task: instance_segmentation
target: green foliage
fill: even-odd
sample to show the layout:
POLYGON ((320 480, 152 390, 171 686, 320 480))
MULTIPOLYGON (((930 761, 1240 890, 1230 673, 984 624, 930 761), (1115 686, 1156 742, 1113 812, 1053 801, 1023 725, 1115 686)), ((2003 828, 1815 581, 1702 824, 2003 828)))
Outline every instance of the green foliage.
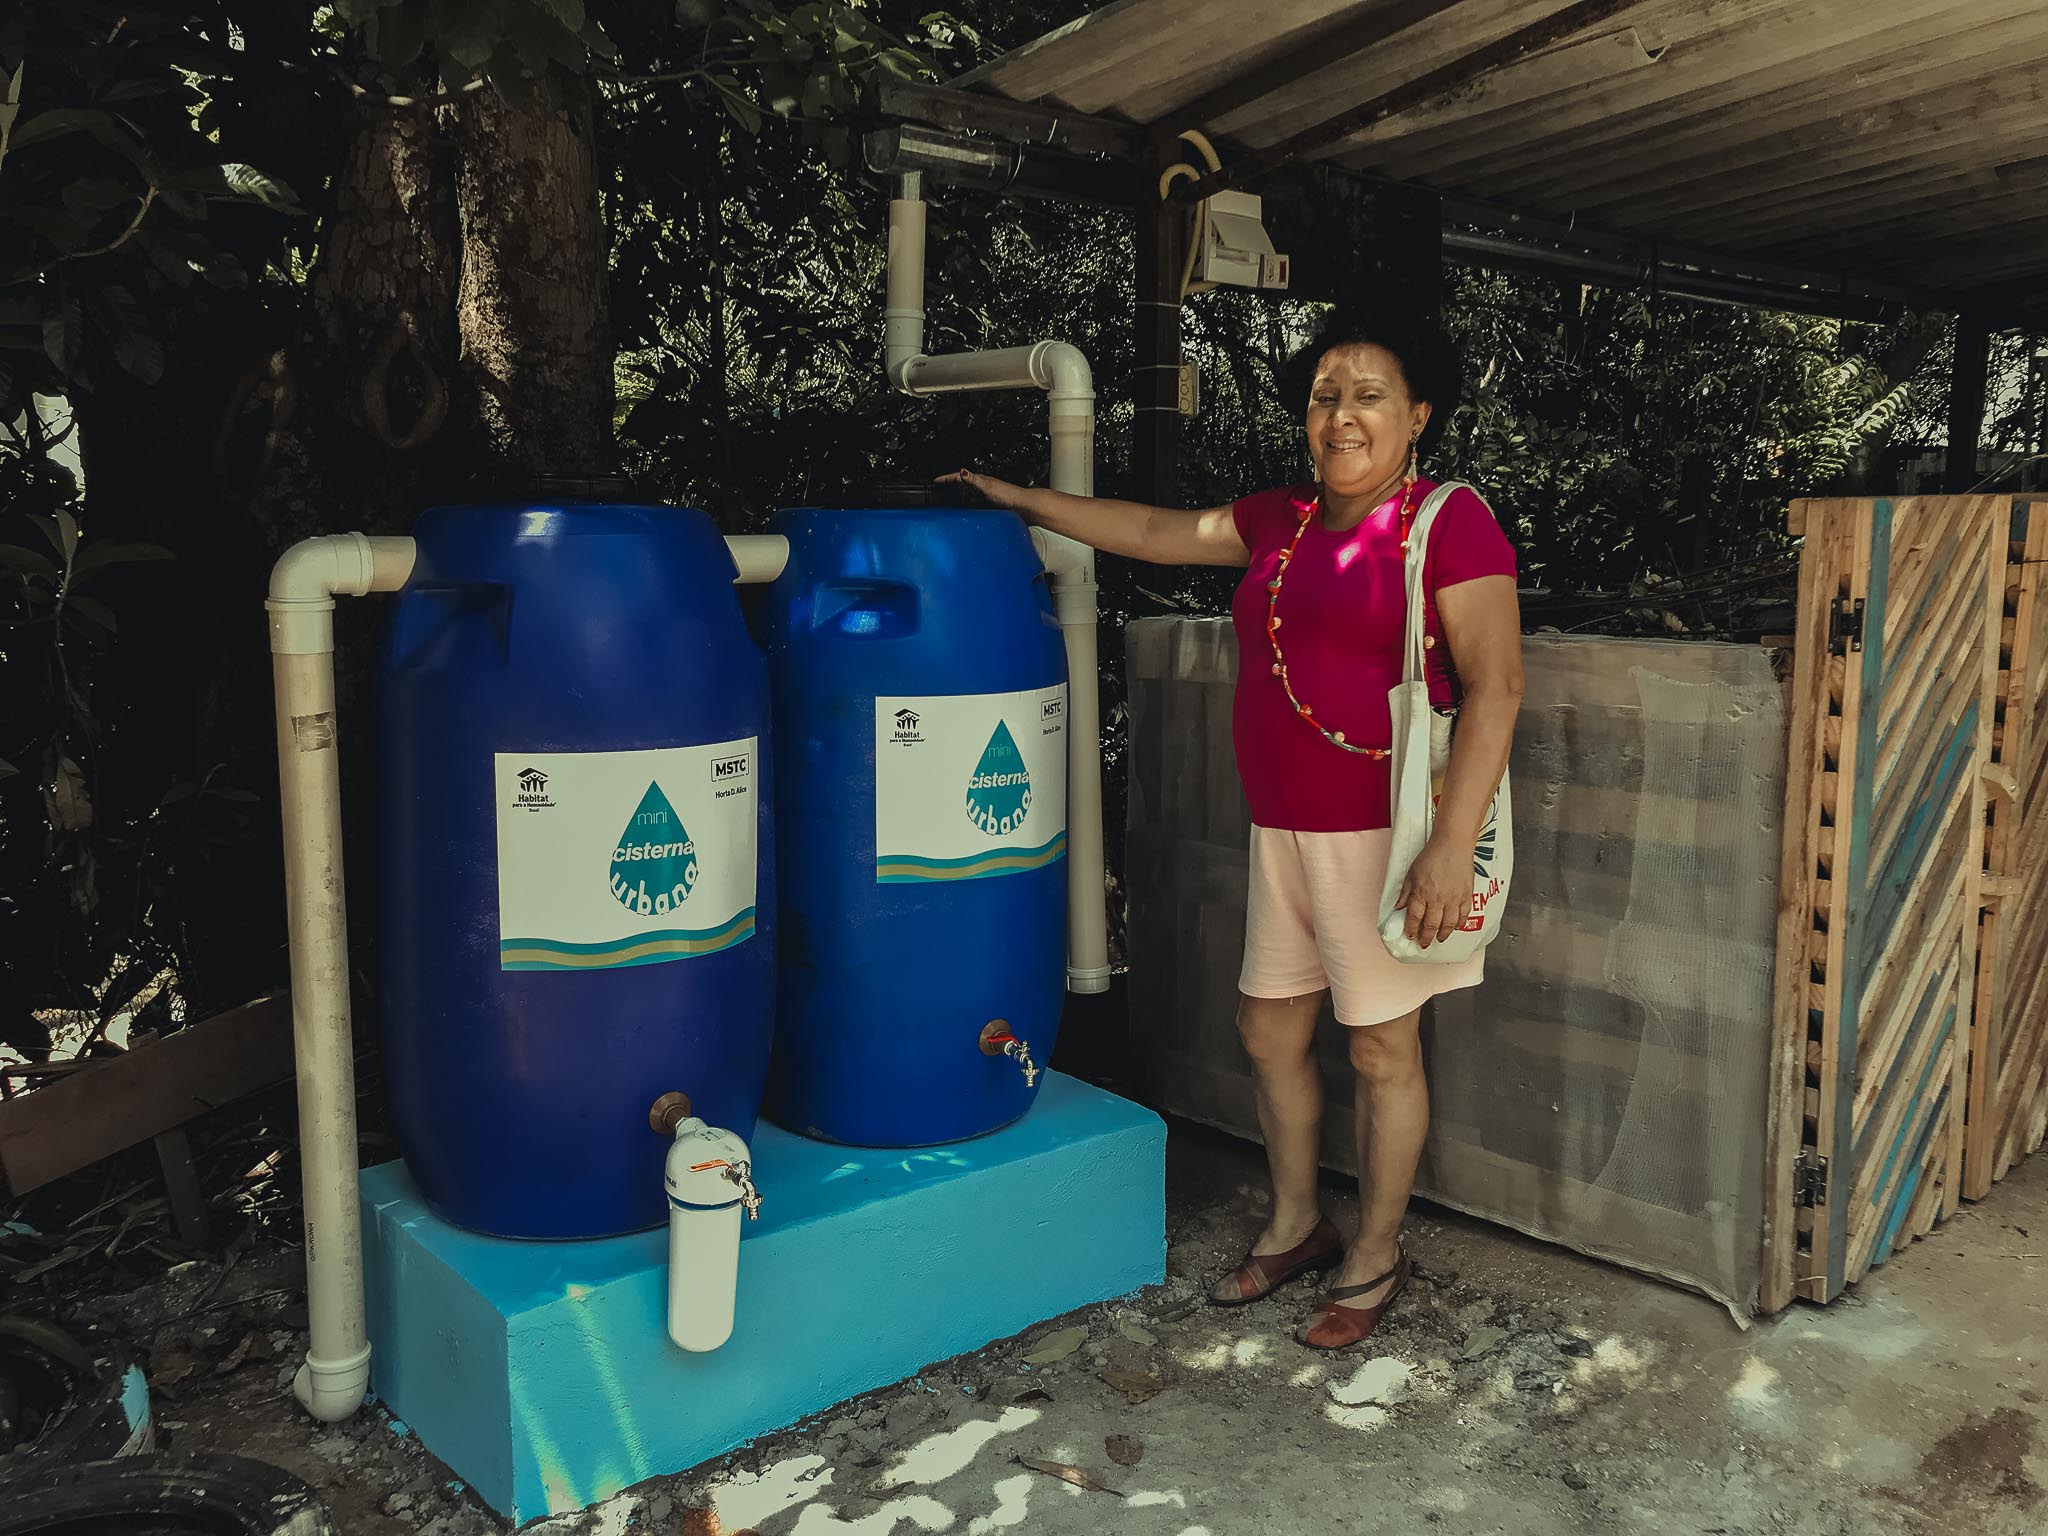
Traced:
POLYGON ((232 45, 232 26, 222 6, 208 6, 197 17, 180 8, 100 4, 93 0, 23 0, 0 25, 0 76, 7 84, 0 119, 0 419, 17 419, 31 393, 67 394, 89 389, 111 368, 151 384, 163 374, 176 314, 193 309, 194 287, 236 288, 249 276, 235 249, 213 235, 223 205, 245 205, 285 213, 297 212, 296 198, 282 177, 247 163, 209 118, 212 85, 248 67, 232 45))
POLYGON ((157 974, 179 962, 187 885, 178 877, 249 837, 249 792, 224 784, 179 782, 172 767, 123 741, 118 706, 110 707, 99 679, 119 633, 119 598, 171 553, 156 545, 84 537, 75 487, 46 455, 64 437, 30 417, 0 451, 0 501, 7 530, 24 541, 0 543, 0 807, 0 931, 6 934, 9 963, 0 979, 0 1040, 18 1047, 42 1044, 32 1011, 55 1008, 97 1015, 101 1026, 157 974))
POLYGON ((0 945, 9 959, 0 983, 0 1041, 35 1042, 31 1010, 55 1007, 108 1014, 179 953, 186 891, 176 875, 249 835, 246 790, 181 782, 179 768, 125 738, 122 699, 106 687, 106 669, 136 592, 156 593, 158 612, 173 604, 167 549, 97 536, 70 467, 79 445, 59 403, 158 385, 174 351, 220 323, 218 304, 282 254, 300 209, 276 152, 290 140, 263 117, 261 92, 288 83, 298 57, 264 59, 270 80, 253 84, 245 36, 222 5, 110 5, 91 0, 21 0, 0 19, 0 507, 0 945))
POLYGON ((1454 272, 1445 321, 1465 355, 1468 393, 1443 449, 1444 464, 1484 485, 1519 528, 1524 579, 1558 592, 1616 589, 1787 550, 1783 507, 1794 496, 1877 487, 1876 452, 1929 381, 1887 372, 1922 321, 1883 327, 1679 300, 1642 290, 1580 287, 1463 267, 1454 272))

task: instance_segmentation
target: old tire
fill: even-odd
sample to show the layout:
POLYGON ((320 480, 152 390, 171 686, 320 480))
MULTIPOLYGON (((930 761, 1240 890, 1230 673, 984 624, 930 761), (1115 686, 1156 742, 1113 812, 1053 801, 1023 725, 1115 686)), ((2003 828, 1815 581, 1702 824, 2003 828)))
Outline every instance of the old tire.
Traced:
POLYGON ((0 1315, 0 1483, 53 1464, 111 1459, 150 1449, 151 1439, 148 1390, 142 1374, 118 1345, 103 1342, 91 1347, 49 1322, 25 1317, 0 1315))
POLYGON ((336 1530, 315 1492, 301 1480, 268 1463, 233 1457, 140 1455, 117 1460, 55 1467, 0 1485, 0 1536, 336 1536, 336 1530))

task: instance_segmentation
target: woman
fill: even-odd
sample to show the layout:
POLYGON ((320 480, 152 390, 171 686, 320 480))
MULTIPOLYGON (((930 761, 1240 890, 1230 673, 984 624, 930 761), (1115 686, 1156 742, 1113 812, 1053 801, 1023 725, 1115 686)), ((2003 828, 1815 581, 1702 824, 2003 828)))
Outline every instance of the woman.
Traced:
MULTIPOLYGON (((1272 1184, 1271 1219, 1210 1299, 1227 1307, 1258 1300, 1295 1276, 1337 1265, 1334 1281, 1296 1337, 1313 1348, 1340 1349, 1367 1337, 1410 1278, 1399 1236, 1428 1122, 1428 1099, 1418 1035, 1419 1009, 1433 995, 1479 983, 1484 953, 1458 965, 1408 965, 1390 957, 1375 923, 1389 855, 1389 690, 1402 675, 1405 523, 1435 483, 1419 477, 1418 462, 1457 404, 1457 362, 1435 329, 1399 313, 1336 315, 1296 361, 1307 378, 1306 429, 1315 482, 1258 493, 1227 506, 1192 512, 1029 489, 964 470, 949 477, 1033 522, 1107 552, 1165 564, 1246 566, 1232 609, 1241 654, 1232 735, 1254 827, 1238 1026, 1256 1077, 1257 1104, 1272 1184), (1318 1206, 1318 1145, 1324 1098, 1312 1043, 1324 992, 1349 1037, 1362 1218, 1348 1246, 1318 1206)), ((1483 501, 1468 489, 1449 496, 1427 541, 1425 640, 1433 703, 1461 708, 1433 836, 1406 874, 1401 899, 1408 933, 1423 946, 1450 935, 1471 906, 1475 844, 1506 761, 1523 685, 1514 553, 1483 501)))

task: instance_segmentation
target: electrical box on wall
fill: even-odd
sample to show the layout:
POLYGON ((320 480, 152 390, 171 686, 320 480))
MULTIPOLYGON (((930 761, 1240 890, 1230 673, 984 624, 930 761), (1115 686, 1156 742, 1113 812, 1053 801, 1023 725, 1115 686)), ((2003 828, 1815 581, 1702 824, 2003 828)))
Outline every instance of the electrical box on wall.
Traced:
POLYGON ((1262 200, 1258 196, 1236 191, 1219 191, 1197 205, 1194 232, 1196 247, 1191 279, 1197 284, 1283 290, 1289 286, 1289 256, 1277 252, 1262 222, 1262 200))

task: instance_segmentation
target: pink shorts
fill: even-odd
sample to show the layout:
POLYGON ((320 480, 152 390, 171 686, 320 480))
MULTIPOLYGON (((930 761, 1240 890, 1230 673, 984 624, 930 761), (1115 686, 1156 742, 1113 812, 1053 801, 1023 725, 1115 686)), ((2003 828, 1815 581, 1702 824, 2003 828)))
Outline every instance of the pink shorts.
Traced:
POLYGON ((1454 965, 1412 965, 1394 959, 1378 936, 1377 909, 1390 853, 1391 832, 1387 829, 1320 833, 1268 829, 1252 826, 1245 950, 1239 990, 1253 998, 1292 998, 1329 988, 1338 1023, 1365 1027, 1404 1016, 1437 994, 1478 985, 1483 976, 1484 951, 1454 965))

